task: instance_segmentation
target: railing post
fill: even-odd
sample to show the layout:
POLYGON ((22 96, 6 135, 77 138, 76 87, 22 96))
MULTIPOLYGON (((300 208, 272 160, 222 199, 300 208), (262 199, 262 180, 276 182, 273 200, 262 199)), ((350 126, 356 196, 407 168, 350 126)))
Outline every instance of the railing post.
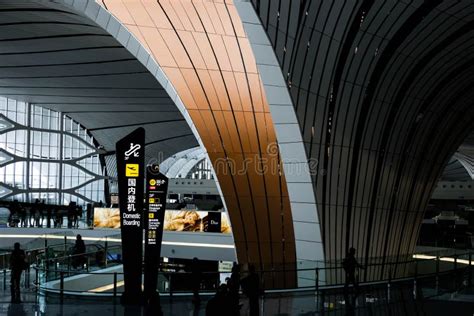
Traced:
POLYGON ((104 262, 105 264, 106 269, 108 265, 108 245, 107 236, 104 238, 106 238, 105 241, 105 260, 104 262))
POLYGON ((170 298, 171 300, 173 296, 172 289, 172 273, 170 273, 169 280, 169 288, 170 298))
POLYGON ((62 270, 60 273, 60 299, 61 303, 63 302, 64 292, 64 273, 62 270))
POLYGON ((321 298, 320 301, 320 310, 321 314, 324 314, 324 293, 322 290, 320 297, 321 298))
MULTIPOLYGON (((24 288, 27 288, 27 270, 25 270, 24 276, 24 280, 23 284, 24 288)), ((20 280, 20 284, 21 286, 21 282, 20 280)))
POLYGON ((469 274, 468 285, 469 287, 472 286, 472 254, 473 253, 469 252, 469 268, 468 272, 469 274))
POLYGON ((64 254, 68 253, 67 252, 67 237, 65 233, 64 238, 64 254))
POLYGON ((439 263, 439 256, 436 256, 436 275, 435 279, 436 285, 435 283, 436 294, 438 294, 439 284, 439 268, 440 270, 439 263))
POLYGON ((315 287, 316 305, 316 310, 318 309, 318 305, 320 300, 319 295, 319 269, 317 266, 315 269, 315 287))
POLYGON ((25 288, 29 289, 30 277, 30 267, 29 264, 25 272, 25 288))
POLYGON ((457 271, 457 257, 458 257, 456 253, 454 256, 454 269, 456 273, 457 271))
POLYGON ((391 269, 389 269, 389 276, 387 286, 387 302, 390 302, 391 292, 391 269))
POLYGON ((315 271, 315 283, 316 295, 318 295, 319 287, 319 268, 316 268, 315 271))
POLYGON ((113 291, 113 296, 116 297, 117 293, 117 272, 114 272, 114 279, 113 286, 114 284, 113 291))
POLYGON ((419 261, 415 260, 415 270, 414 281, 413 294, 415 301, 417 298, 417 280, 418 266, 418 262, 419 261))
POLYGON ((457 288, 458 284, 458 275, 457 262, 458 256, 456 253, 454 256, 454 285, 455 289, 457 288))
POLYGON ((35 282, 37 290, 38 292, 39 288, 39 273, 38 266, 35 270, 35 282))
MULTIPOLYGON (((20 278, 20 282, 19 286, 21 287, 21 282, 22 284, 21 280, 23 276, 23 288, 26 288, 27 278, 27 269, 25 269, 25 272, 21 274, 20 278)), ((25 257, 25 262, 27 259, 27 254, 25 257)))
POLYGON ((87 256, 86 269, 87 272, 89 272, 90 258, 91 257, 87 256))
MULTIPOLYGON (((48 248, 46 245, 45 250, 45 259, 44 263, 45 262, 44 266, 46 266, 46 268, 49 268, 49 259, 48 248)), ((47 243, 45 239, 45 244, 47 243)))
POLYGON ((6 269, 4 269, 3 272, 3 289, 6 290, 6 269))

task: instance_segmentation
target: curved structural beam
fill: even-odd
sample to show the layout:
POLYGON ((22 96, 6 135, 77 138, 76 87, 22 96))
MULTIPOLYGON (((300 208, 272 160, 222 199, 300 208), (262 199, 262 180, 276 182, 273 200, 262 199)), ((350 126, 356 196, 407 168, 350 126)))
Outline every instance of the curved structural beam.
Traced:
POLYGON ((405 266, 387 263, 401 261, 413 252, 425 209, 437 181, 446 163, 473 127, 472 86, 474 82, 472 54, 474 50, 472 13, 474 9, 473 3, 454 1, 421 1, 408 3, 401 1, 306 1, 250 0, 273 47, 290 92, 305 146, 307 158, 316 160, 327 173, 313 176, 326 260, 335 261, 344 258, 349 247, 355 247, 362 263, 380 262, 379 268, 365 270, 362 277, 366 280, 404 273, 405 266))
MULTIPOLYGON (((257 264, 261 270, 293 268, 296 260, 293 226, 286 184, 278 152, 269 150, 276 141, 273 123, 252 52, 236 10, 231 2, 215 1, 163 1, 147 1, 133 0, 124 2, 114 1, 102 1, 105 7, 111 12, 130 30, 151 53, 175 87, 198 131, 216 172, 232 222, 234 236, 239 261, 257 264)), ((291 286, 295 281, 294 275, 289 271, 286 278, 269 276, 266 286, 291 286)))
POLYGON ((40 105, 66 114, 89 129, 108 154, 106 158, 109 176, 114 177, 116 166, 113 151, 116 141, 138 126, 144 126, 147 132, 146 145, 146 162, 164 161, 168 156, 203 143, 186 108, 165 74, 150 54, 128 30, 110 13, 94 1, 71 1, 27 0, 23 1, 1 0, 0 5, 0 18, 6 24, 1 26, 0 51, 2 58, 0 65, 0 95, 40 105))
MULTIPOLYGON (((15 62, 31 61, 43 63, 40 70, 30 66, 26 74, 23 65, 13 70, 13 76, 5 76, 6 83, 0 91, 8 96, 55 109, 66 113, 89 129, 110 153, 113 142, 137 126, 142 125, 148 130, 147 153, 149 159, 154 158, 165 147, 168 155, 195 146, 196 139, 206 152, 214 167, 226 207, 231 217, 238 259, 243 263, 256 264, 259 269, 284 271, 266 275, 266 287, 292 287, 296 281, 294 270, 296 260, 293 224, 285 177, 278 150, 275 150, 276 139, 274 126, 253 55, 237 12, 232 4, 219 1, 100 1, 102 7, 92 0, 66 0, 54 1, 32 0, 22 2, 17 14, 10 14, 8 18, 20 17, 23 21, 14 21, 14 30, 26 29, 20 34, 4 32, 1 47, 6 48, 5 54, 32 55, 26 59, 15 56, 15 62), (176 108, 180 111, 164 118, 166 110, 176 108), (110 50, 117 50, 116 60, 108 60, 110 50), (51 63, 68 59, 69 63, 47 64, 45 56, 51 63), (99 57, 106 59, 92 62, 83 59, 99 57), (28 26, 24 21, 39 25, 35 28, 28 26), (31 77, 31 69, 37 70, 37 76, 31 77), (134 113, 150 113, 145 117, 134 113), (124 67, 126 74, 118 73, 124 67), (20 73, 23 80, 16 80, 20 73), (93 43, 89 48, 83 45, 93 43)), ((10 10, 18 7, 19 1, 0 1, 10 10)))
MULTIPOLYGON (((300 129, 291 97, 273 48, 250 1, 234 0, 255 57, 274 123, 280 153, 286 178, 291 206, 295 236, 296 253, 299 269, 309 269, 322 266, 324 259, 323 245, 321 238, 319 218, 316 205, 315 195, 311 178, 311 173, 317 174, 317 163, 312 165, 310 170, 300 129)), ((300 286, 314 284, 314 273, 309 272, 300 272, 298 281, 300 286)))

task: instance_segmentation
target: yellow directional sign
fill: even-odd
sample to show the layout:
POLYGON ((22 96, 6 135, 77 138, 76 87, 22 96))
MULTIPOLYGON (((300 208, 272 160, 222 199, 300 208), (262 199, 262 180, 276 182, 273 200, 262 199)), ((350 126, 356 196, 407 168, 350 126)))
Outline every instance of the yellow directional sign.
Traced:
POLYGON ((126 164, 126 173, 125 171, 126 177, 138 177, 139 175, 139 164, 126 164))

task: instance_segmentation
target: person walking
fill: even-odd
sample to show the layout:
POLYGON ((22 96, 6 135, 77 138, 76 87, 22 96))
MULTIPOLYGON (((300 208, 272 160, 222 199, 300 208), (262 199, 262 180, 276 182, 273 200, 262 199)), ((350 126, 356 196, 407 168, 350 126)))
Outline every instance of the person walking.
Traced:
POLYGON ((236 263, 234 262, 232 269, 231 277, 228 279, 227 284, 229 295, 229 299, 232 306, 231 310, 233 315, 239 315, 239 300, 240 278, 240 266, 236 263))
POLYGON ((357 268, 365 269, 364 268, 364 267, 358 263, 358 262, 355 257, 356 249, 352 247, 351 247, 346 257, 343 261, 343 268, 345 272, 345 278, 344 293, 347 298, 348 292, 348 288, 350 284, 353 284, 355 294, 357 297, 358 291, 358 285, 356 273, 355 273, 357 268))
POLYGON ((29 226, 34 228, 37 222, 37 214, 39 213, 40 201, 39 199, 35 199, 35 200, 34 204, 30 207, 29 214, 29 226))
POLYGON ((39 226, 37 227, 43 227, 44 223, 44 221, 46 213, 46 207, 45 200, 43 199, 40 204, 39 209, 40 220, 39 221, 39 226))
POLYGON ((226 314, 229 312, 229 305, 230 303, 228 289, 227 285, 221 284, 218 288, 215 296, 211 298, 208 302, 206 306, 206 311, 205 316, 218 316, 226 314))
POLYGON ((200 298, 199 293, 201 282, 202 275, 201 270, 200 263, 198 258, 194 257, 192 261, 191 272, 191 282, 193 294, 193 302, 196 306, 200 304, 200 298))
POLYGON ((259 316, 259 306, 260 284, 260 280, 258 274, 257 274, 253 265, 249 265, 249 275, 243 279, 241 283, 244 294, 248 297, 249 301, 250 316, 259 316))
POLYGON ((25 208, 23 207, 18 203, 17 202, 18 207, 18 211, 17 212, 21 221, 20 222, 19 226, 24 227, 28 227, 27 212, 25 208))
POLYGON ((14 200, 10 205, 10 215, 9 219, 10 227, 19 227, 20 225, 20 206, 18 200, 14 200))
POLYGON ((47 216, 47 224, 46 222, 47 228, 51 228, 52 211, 51 207, 53 206, 49 205, 48 204, 46 212, 47 216))
POLYGON ((11 303, 21 303, 20 283, 22 271, 26 268, 27 264, 26 263, 26 256, 24 251, 20 247, 20 243, 16 242, 14 245, 14 249, 11 254, 10 260, 11 278, 11 303))
POLYGON ((76 237, 76 240, 73 252, 73 262, 72 264, 73 268, 77 268, 83 265, 85 260, 84 259, 84 255, 86 251, 86 247, 81 235, 79 233, 76 237))
POLYGON ((40 227, 41 209, 41 204, 38 204, 38 206, 34 214, 34 227, 40 227))

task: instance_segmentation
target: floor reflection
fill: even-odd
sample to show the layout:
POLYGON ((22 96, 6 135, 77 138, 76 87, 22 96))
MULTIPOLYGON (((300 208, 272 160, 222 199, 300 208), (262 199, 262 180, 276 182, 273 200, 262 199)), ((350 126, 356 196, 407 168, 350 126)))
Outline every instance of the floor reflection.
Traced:
MULTIPOLYGON (((392 289, 388 298, 386 288, 369 289, 346 299, 342 293, 328 291, 322 295, 315 296, 314 291, 266 295, 260 302, 261 315, 279 315, 283 316, 298 315, 304 316, 317 315, 455 315, 473 315, 474 309, 474 290, 466 289, 463 293, 449 294, 433 299, 425 298, 428 291, 424 291, 425 296, 419 295, 417 301, 413 297, 413 288, 408 286, 397 290, 392 289)), ((33 289, 22 294, 22 304, 10 304, 9 291, 0 291, 0 315, 15 316, 31 315, 38 316, 43 315, 68 316, 91 315, 107 316, 124 315, 131 316, 147 314, 139 307, 124 307, 120 305, 119 299, 90 297, 65 297, 62 305, 57 296, 37 296, 33 289)), ((190 298, 182 297, 162 297, 161 304, 163 315, 205 315, 205 308, 209 297, 203 297, 202 303, 195 308, 190 298)), ((241 315, 248 315, 248 307, 247 300, 242 299, 241 315)), ((155 311, 152 315, 159 315, 155 311)), ((225 310, 221 315, 226 315, 225 310)))

